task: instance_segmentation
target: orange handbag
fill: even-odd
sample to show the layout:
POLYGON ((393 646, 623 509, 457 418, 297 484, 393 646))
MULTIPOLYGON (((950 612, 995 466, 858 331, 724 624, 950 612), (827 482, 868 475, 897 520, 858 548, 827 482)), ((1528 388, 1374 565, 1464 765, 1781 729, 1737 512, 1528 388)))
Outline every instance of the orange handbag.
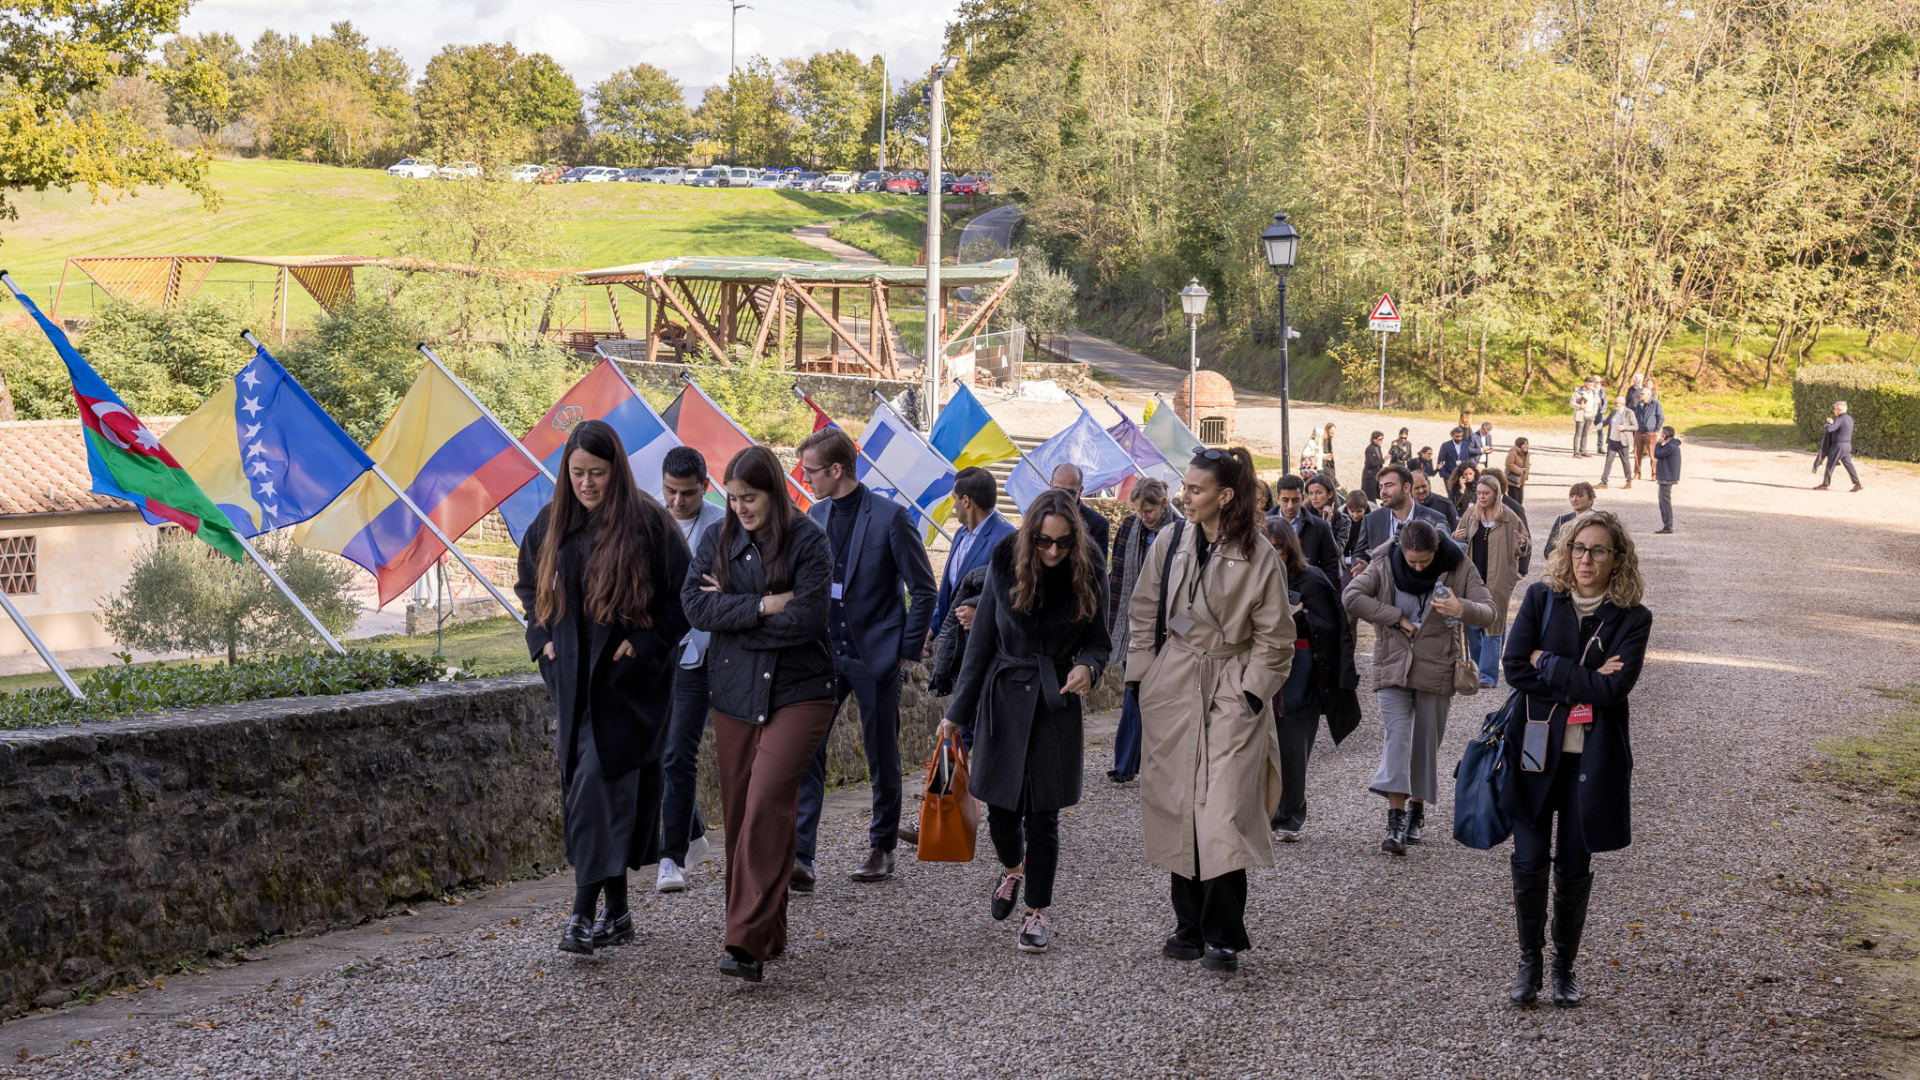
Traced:
POLYGON ((932 862, 970 862, 974 859, 979 817, 978 803, 968 793, 968 770, 965 757, 952 739, 943 739, 928 764, 926 781, 921 803, 918 860, 932 862))

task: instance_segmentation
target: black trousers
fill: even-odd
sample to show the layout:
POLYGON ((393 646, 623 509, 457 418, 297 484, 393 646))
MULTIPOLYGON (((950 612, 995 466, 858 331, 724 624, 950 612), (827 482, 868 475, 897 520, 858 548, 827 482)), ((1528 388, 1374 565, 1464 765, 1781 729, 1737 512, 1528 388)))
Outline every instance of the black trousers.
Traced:
POLYGON ((1175 937, 1185 943, 1240 951, 1250 947, 1244 924, 1244 914, 1248 891, 1246 870, 1236 870, 1205 881, 1172 873, 1171 897, 1176 920, 1175 937))
POLYGON ((1512 869, 1523 872, 1541 872, 1554 864, 1565 877, 1581 878, 1590 872, 1591 854, 1584 839, 1578 797, 1578 780, 1582 755, 1563 753, 1559 758, 1546 806, 1538 822, 1530 823, 1517 816, 1513 818, 1514 848, 1510 860, 1512 869), (1558 853, 1552 855, 1552 841, 1556 816, 1558 820, 1558 853))
POLYGON ((1038 811, 1026 809, 1024 798, 1022 808, 988 807, 989 834, 1002 866, 1011 869, 1025 861, 1026 903, 1029 908, 1043 909, 1050 906, 1059 859, 1059 810, 1038 811))
POLYGON ((691 839, 705 835, 705 827, 697 806, 696 797, 699 746, 710 719, 710 700, 707 668, 703 664, 697 668, 677 668, 674 679, 673 705, 662 757, 663 789, 661 817, 663 830, 660 855, 684 866, 691 839))

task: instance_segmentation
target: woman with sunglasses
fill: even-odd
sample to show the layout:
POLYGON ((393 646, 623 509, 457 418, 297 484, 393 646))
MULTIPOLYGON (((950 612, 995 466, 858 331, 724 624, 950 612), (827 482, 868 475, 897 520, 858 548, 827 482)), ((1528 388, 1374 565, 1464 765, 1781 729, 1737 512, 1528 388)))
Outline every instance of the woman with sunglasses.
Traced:
POLYGON ((950 707, 937 729, 937 738, 959 741, 963 728, 974 730, 969 793, 987 804, 989 833, 1003 868, 991 898, 991 915, 998 922, 1012 913, 1024 883, 1027 904, 1016 946, 1021 952, 1044 953, 1049 945, 1047 916, 1058 866, 1060 810, 1078 804, 1082 789, 1084 735, 1081 701, 1099 678, 1111 649, 1105 602, 1109 583, 1071 493, 1049 488, 1028 506, 1019 529, 994 547, 950 707))
POLYGON ((1280 800, 1279 746, 1269 703, 1289 677, 1295 633, 1280 556, 1263 537, 1254 501, 1254 467, 1249 450, 1202 450, 1187 467, 1182 490, 1187 520, 1151 548, 1131 602, 1126 682, 1136 685, 1143 720, 1142 829, 1148 859, 1169 871, 1176 927, 1162 954, 1175 960, 1202 960, 1211 971, 1236 971, 1239 953, 1250 947, 1244 923, 1248 867, 1274 865, 1271 817, 1280 800))
POLYGON ((1510 711, 1505 736, 1507 778, 1499 802, 1512 818, 1514 833, 1511 873, 1521 955, 1509 1000, 1518 1005, 1533 1005, 1543 986, 1543 951, 1547 936, 1548 872, 1552 866, 1552 1002, 1560 1006, 1576 1006, 1581 1000, 1574 973, 1592 888, 1591 854, 1629 846, 1632 756, 1629 738, 1629 697, 1641 672, 1653 615, 1642 603, 1644 586, 1633 541, 1614 513, 1590 510, 1575 518, 1565 539, 1549 552, 1545 579, 1528 588, 1509 634, 1503 658, 1505 676, 1521 697, 1510 711))

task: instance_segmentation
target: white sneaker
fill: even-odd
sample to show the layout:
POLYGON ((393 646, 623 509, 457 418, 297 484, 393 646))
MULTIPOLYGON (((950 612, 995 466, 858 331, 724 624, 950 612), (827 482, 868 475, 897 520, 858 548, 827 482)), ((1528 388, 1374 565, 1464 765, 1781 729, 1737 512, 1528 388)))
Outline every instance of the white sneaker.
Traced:
POLYGON ((659 865, 656 886, 656 893, 668 893, 685 891, 687 887, 686 880, 681 870, 671 859, 661 858, 659 865))
POLYGON ((690 867, 709 861, 711 857, 711 846, 704 835, 690 841, 687 851, 686 860, 686 865, 690 867))

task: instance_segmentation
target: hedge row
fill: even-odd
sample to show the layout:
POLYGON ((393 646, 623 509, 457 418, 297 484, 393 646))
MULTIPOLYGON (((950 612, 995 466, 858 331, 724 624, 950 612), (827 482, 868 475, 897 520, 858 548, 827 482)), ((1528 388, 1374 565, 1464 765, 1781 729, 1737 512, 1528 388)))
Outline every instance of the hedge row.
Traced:
POLYGON ((1801 439, 1816 448, 1835 401, 1845 400, 1854 419, 1853 452, 1860 456, 1902 461, 1920 461, 1920 376, 1911 368, 1895 364, 1874 363, 1870 364, 1824 364, 1803 366, 1794 377, 1793 396, 1796 430, 1801 439))

